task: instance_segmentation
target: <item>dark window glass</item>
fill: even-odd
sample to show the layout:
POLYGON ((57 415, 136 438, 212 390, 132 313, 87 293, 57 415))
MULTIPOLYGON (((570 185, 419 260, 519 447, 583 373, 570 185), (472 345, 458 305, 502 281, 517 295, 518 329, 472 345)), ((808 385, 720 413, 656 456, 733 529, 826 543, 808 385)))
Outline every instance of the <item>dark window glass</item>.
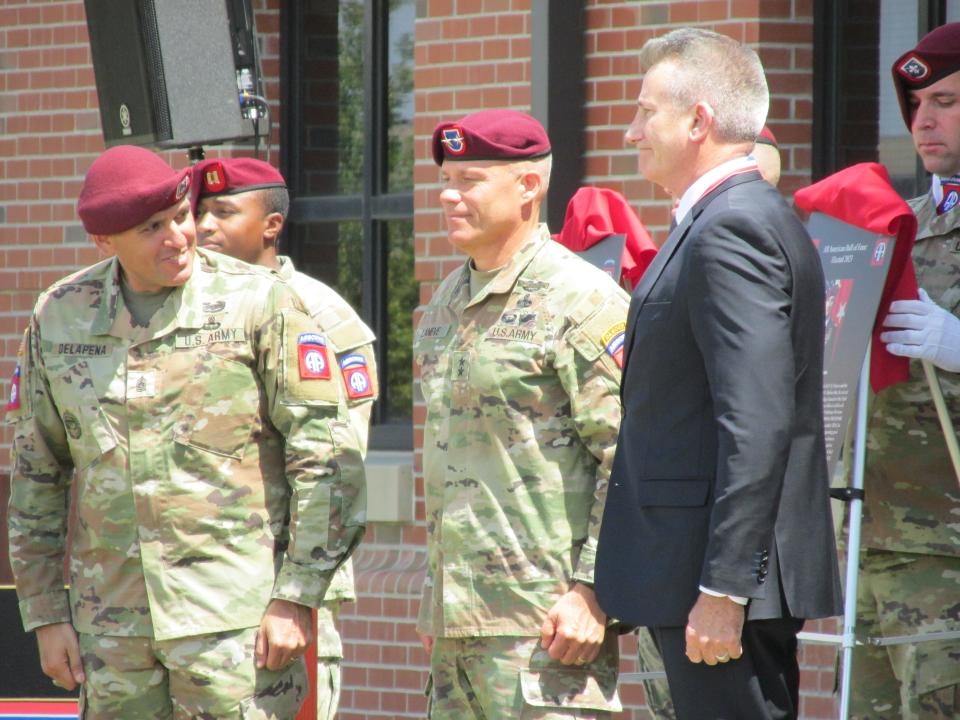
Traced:
POLYGON ((318 195, 359 191, 359 179, 362 174, 362 157, 353 151, 353 142, 343 142, 343 131, 359 120, 362 112, 362 38, 363 22, 362 3, 356 2, 338 4, 338 2, 304 2, 299 8, 299 56, 296 60, 299 82, 298 93, 293 97, 299 100, 300 121, 299 131, 293 140, 301 161, 294 182, 301 194, 318 195))
POLYGON ((413 43, 416 0, 317 0, 281 4, 284 20, 283 81, 287 89, 283 120, 285 172, 291 181, 292 202, 287 234, 288 250, 299 269, 331 285, 354 306, 378 337, 377 348, 382 395, 374 410, 371 437, 372 448, 412 448, 412 415, 411 324, 418 293, 413 271, 413 43))
POLYGON ((902 117, 890 70, 895 59, 915 45, 919 36, 918 19, 915 3, 882 2, 879 26, 879 55, 878 92, 879 96, 878 121, 878 161, 886 167, 894 183, 905 195, 914 196, 917 159, 910 133, 902 117))
POLYGON ((409 417, 412 404, 412 326, 413 318, 410 309, 418 304, 419 284, 413 275, 414 249, 413 224, 411 220, 401 220, 388 223, 387 239, 388 249, 387 276, 389 289, 386 337, 382 339, 387 349, 387 366, 383 373, 389 386, 389 391, 384 410, 388 421, 399 422, 409 417))
POLYGON ((914 46, 919 38, 940 24, 960 20, 960 0, 919 0, 916 4, 896 0, 850 0, 840 3, 829 0, 815 0, 814 130, 813 171, 815 180, 858 162, 879 162, 886 167, 897 190, 905 197, 913 197, 927 190, 929 180, 917 158, 909 131, 902 117, 891 75, 891 67, 896 58, 914 46))
POLYGON ((388 82, 388 190, 394 192, 412 189, 413 133, 414 99, 413 94, 413 31, 415 15, 415 0, 396 0, 390 4, 389 31, 388 82))
POLYGON ((360 223, 347 221, 339 223, 321 223, 298 226, 294 233, 298 250, 296 264, 299 270, 322 281, 333 288, 356 310, 362 307, 362 227, 360 223))

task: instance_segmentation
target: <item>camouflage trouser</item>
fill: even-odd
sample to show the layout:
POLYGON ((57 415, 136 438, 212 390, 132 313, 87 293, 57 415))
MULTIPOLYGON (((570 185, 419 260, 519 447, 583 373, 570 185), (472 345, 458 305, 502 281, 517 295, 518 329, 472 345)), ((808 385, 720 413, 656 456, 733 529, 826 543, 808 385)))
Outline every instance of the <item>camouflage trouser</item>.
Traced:
POLYGON ((616 689, 619 661, 618 636, 608 632, 602 651, 594 662, 583 666, 566 666, 550 658, 546 651, 541 649, 539 637, 515 637, 437 638, 431 656, 431 676, 426 690, 429 698, 428 717, 432 720, 499 720, 508 718, 516 720, 606 719, 622 708, 616 689))
POLYGON ((341 658, 319 658, 317 672, 317 720, 334 720, 336 716, 339 702, 341 687, 341 658))
POLYGON ((254 649, 257 628, 162 641, 141 637, 122 637, 79 634, 83 668, 86 676, 81 695, 81 717, 85 720, 158 720, 172 718, 259 720, 293 720, 307 693, 307 677, 305 663, 302 658, 284 670, 272 671, 255 668, 254 649))
MULTIPOLYGON (((653 680, 642 680, 649 710, 656 720, 676 720, 676 714, 672 701, 668 681, 664 678, 653 680)), ((664 671, 662 659, 651 634, 647 628, 640 628, 638 634, 638 664, 640 672, 664 671)))
MULTIPOLYGON (((936 720, 960 717, 960 641, 932 641, 884 647, 858 646, 855 650, 852 668, 851 717, 857 720, 936 720)), ((857 605, 857 635, 861 637, 911 635, 919 633, 960 629, 960 558, 896 553, 867 549, 862 554, 857 605)))
POLYGON ((340 601, 331 601, 323 604, 317 611, 317 619, 316 636, 318 660, 316 689, 317 693, 317 720, 334 720, 338 709, 341 687, 341 673, 342 643, 336 625, 340 605, 340 601))

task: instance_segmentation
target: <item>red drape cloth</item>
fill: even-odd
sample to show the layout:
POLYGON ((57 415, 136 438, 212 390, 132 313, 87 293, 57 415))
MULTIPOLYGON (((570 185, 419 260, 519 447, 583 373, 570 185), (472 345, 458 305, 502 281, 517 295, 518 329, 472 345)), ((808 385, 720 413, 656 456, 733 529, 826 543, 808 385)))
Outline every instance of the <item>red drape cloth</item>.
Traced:
POLYGON ((569 201, 562 230, 552 238, 574 252, 585 250, 610 235, 626 234, 626 241, 621 260, 622 276, 634 286, 652 261, 658 249, 640 219, 621 193, 607 188, 591 187, 581 187, 569 201))
POLYGON ((918 288, 911 255, 917 229, 917 220, 911 209, 892 187, 886 169, 878 163, 861 163, 844 169, 796 192, 794 198, 796 206, 808 212, 820 212, 850 224, 878 234, 897 237, 894 252, 882 294, 873 330, 870 376, 872 389, 877 392, 892 384, 905 381, 908 376, 909 359, 890 354, 879 338, 883 318, 888 314, 890 302, 900 299, 918 299, 918 288))

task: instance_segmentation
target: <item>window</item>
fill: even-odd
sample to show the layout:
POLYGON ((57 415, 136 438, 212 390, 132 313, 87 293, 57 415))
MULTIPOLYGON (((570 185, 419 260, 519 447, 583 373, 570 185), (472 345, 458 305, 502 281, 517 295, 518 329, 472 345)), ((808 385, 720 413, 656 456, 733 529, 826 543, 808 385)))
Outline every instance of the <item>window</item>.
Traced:
POLYGON ((928 188, 928 179, 916 155, 910 134, 902 118, 890 71, 895 58, 915 46, 920 37, 939 25, 960 20, 960 0, 920 0, 916 3, 906 3, 901 0, 849 0, 840 4, 829 0, 815 0, 814 131, 813 170, 814 181, 857 162, 877 161, 886 167, 897 190, 905 197, 917 196, 928 188))
POLYGON ((373 412, 370 448, 403 449, 412 448, 412 313, 420 298, 414 274, 413 241, 413 48, 415 0, 307 0, 282 4, 282 81, 284 85, 283 158, 292 200, 285 247, 299 269, 333 287, 354 306, 376 334, 381 397, 373 412))

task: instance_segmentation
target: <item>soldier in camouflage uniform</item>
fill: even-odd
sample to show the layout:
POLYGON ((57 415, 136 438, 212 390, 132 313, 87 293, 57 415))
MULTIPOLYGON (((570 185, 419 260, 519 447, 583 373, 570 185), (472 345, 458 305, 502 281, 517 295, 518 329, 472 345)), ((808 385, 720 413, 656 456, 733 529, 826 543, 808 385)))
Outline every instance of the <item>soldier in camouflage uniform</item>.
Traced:
POLYGON ((9 518, 10 552, 25 628, 36 629, 44 672, 68 690, 82 683, 81 706, 84 718, 293 718, 306 692, 306 671, 301 656, 312 633, 310 608, 319 606, 334 574, 363 534, 365 493, 360 441, 350 423, 339 366, 328 361, 326 338, 286 285, 259 268, 195 248, 195 230, 187 196, 189 173, 176 173, 153 152, 121 145, 102 154, 87 172, 77 210, 99 249, 114 256, 57 282, 40 296, 24 338, 7 417, 16 424, 9 518), (62 578, 71 481, 76 484, 76 522, 70 550, 70 589, 65 592, 62 578))
POLYGON ((550 239, 546 227, 538 224, 539 209, 549 181, 550 145, 542 126, 527 114, 496 109, 472 114, 455 123, 440 123, 433 136, 433 155, 444 176, 440 198, 451 244, 471 259, 443 281, 424 310, 413 341, 426 408, 423 449, 429 565, 417 627, 431 655, 430 718, 515 718, 519 719, 604 718, 621 708, 616 689, 618 658, 616 633, 604 631, 607 619, 596 603, 592 586, 596 543, 620 416, 619 381, 627 297, 611 278, 550 239))
MULTIPOLYGON (((268 163, 252 158, 207 160, 195 166, 192 185, 199 245, 276 271, 297 294, 324 334, 340 365, 352 421, 365 453, 371 411, 377 392, 372 332, 338 294, 322 282, 295 270, 291 259, 277 254, 279 238, 289 207, 289 195, 283 176, 268 163)), ((317 677, 317 720, 333 720, 336 714, 340 692, 342 644, 335 622, 342 602, 355 600, 352 564, 348 559, 336 572, 318 614, 317 637, 318 672, 317 677)))
MULTIPOLYGON (((866 494, 858 607, 858 634, 869 636, 911 635, 960 628, 960 491, 920 362, 911 362, 909 382, 889 387, 872 398, 867 445, 866 494)), ((960 22, 938 28, 892 65, 904 118, 926 169, 933 174, 932 192, 911 201, 919 226, 913 258, 922 299, 892 303, 881 338, 892 353, 933 362, 955 425, 960 421, 960 280, 960 98, 960 22)), ((932 641, 878 648, 858 647, 853 660, 851 717, 873 720, 901 718, 943 719, 960 717, 960 641, 932 641)))

